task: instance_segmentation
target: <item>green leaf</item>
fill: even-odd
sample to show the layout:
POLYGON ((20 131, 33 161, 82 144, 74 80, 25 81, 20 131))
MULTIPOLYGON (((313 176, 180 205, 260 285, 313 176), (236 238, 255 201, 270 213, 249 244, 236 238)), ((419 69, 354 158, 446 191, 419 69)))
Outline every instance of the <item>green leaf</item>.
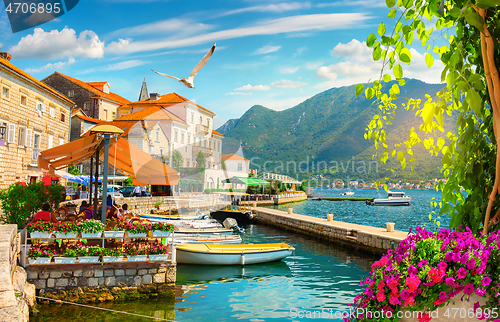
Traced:
POLYGON ((394 0, 386 0, 386 4, 388 8, 392 8, 396 3, 396 1, 394 0))
POLYGON ((376 61, 380 60, 382 52, 382 49, 379 47, 375 47, 377 48, 374 48, 372 56, 373 56, 373 60, 376 61))
POLYGON ((407 48, 403 48, 400 53, 399 56, 401 61, 407 64, 410 64, 411 62, 411 53, 409 49, 407 48))
POLYGON ((389 74, 385 74, 383 77, 384 82, 388 83, 389 82, 391 81, 391 76, 389 74))
POLYGON ((373 88, 367 88, 365 91, 365 95, 368 100, 369 100, 374 97, 375 92, 373 88))
POLYGON ((378 33, 381 37, 382 36, 385 34, 386 28, 385 24, 382 22, 381 22, 378 28, 378 33))
POLYGON ((377 38, 377 36, 373 33, 369 35, 367 39, 366 43, 368 47, 372 47, 375 42, 377 38))
POLYGON ((395 27, 395 33, 397 33, 397 34, 402 30, 403 26, 404 25, 400 22, 397 22, 396 26, 395 27))
POLYGON ((401 79, 403 76, 403 72, 402 68, 399 64, 395 66, 394 65, 393 72, 396 79, 401 79))
POLYGON ((434 63, 434 59, 432 55, 427 53, 425 57, 425 60, 428 67, 429 69, 434 63))
POLYGON ((355 92, 356 97, 357 96, 361 94, 363 92, 364 86, 363 84, 357 84, 355 92))
POLYGON ((465 15, 465 20, 471 25, 475 27, 480 31, 483 31, 483 27, 484 21, 482 17, 476 12, 473 10, 471 9, 467 11, 465 15))
POLYGON ((394 8, 390 10, 388 14, 388 17, 392 19, 393 18, 396 16, 397 12, 398 11, 394 8))
MULTIPOLYGON (((477 6, 484 9, 488 9, 488 8, 496 6, 500 6, 500 0, 477 0, 476 3, 477 6)), ((386 2, 387 4, 387 1, 386 2)))
POLYGON ((466 99, 469 105, 473 110, 475 114, 480 115, 481 115, 481 98, 479 94, 474 89, 470 89, 467 91, 467 95, 466 99))

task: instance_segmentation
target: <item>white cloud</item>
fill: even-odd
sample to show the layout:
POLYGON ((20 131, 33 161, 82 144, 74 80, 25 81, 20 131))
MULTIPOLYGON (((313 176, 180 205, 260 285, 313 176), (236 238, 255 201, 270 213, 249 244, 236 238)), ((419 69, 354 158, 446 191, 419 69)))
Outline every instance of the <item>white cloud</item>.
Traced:
POLYGON ((303 86, 308 84, 303 82, 298 81, 294 81, 282 79, 282 80, 271 83, 271 86, 283 88, 297 88, 303 86))
POLYGON ((277 12, 279 13, 287 11, 303 9, 307 9, 311 7, 311 3, 307 2, 302 3, 298 2, 292 2, 290 3, 282 3, 262 5, 255 6, 238 9, 228 11, 221 14, 220 16, 223 16, 235 14, 247 12, 277 12))
POLYGON ((348 6, 367 7, 387 7, 385 1, 383 0, 359 0, 357 1, 338 1, 330 3, 326 3, 318 4, 315 6, 319 8, 330 7, 348 6))
POLYGON ((281 72, 279 73, 286 74, 292 74, 298 71, 299 70, 299 66, 295 66, 297 67, 281 67, 279 71, 281 72))
POLYGON ((66 27, 60 31, 54 30, 46 32, 41 28, 35 28, 33 34, 22 37, 18 44, 13 46, 8 50, 14 57, 21 58, 56 59, 66 57, 75 57, 102 58, 104 54, 104 42, 100 41, 96 33, 90 30, 83 31, 77 36, 75 30, 66 27))
POLYGON ((214 26, 193 21, 190 19, 185 19, 173 18, 171 19, 163 20, 132 27, 122 28, 111 33, 111 35, 127 35, 127 37, 134 35, 146 35, 162 33, 162 34, 175 35, 179 38, 202 33, 214 28, 214 26))
POLYGON ((148 61, 136 60, 129 60, 127 61, 120 62, 118 63, 110 64, 97 68, 93 68, 80 72, 80 74, 86 74, 91 73, 97 71, 109 71, 122 70, 139 66, 149 63, 148 61))
POLYGON ((317 61, 310 61, 312 62, 308 62, 305 64, 305 68, 309 70, 314 70, 316 69, 323 64, 323 62, 317 61))
POLYGON ((258 91, 268 91, 270 90, 270 86, 266 85, 257 85, 253 86, 249 84, 248 84, 241 87, 234 89, 234 91, 251 91, 249 92, 258 91))
POLYGON ((282 47, 280 46, 275 46, 267 45, 260 48, 253 52, 253 54, 257 55, 266 54, 273 52, 279 51, 278 50, 282 47))
MULTIPOLYGON (((315 71, 315 76, 327 81, 316 85, 315 88, 322 89, 359 83, 364 83, 369 81, 379 79, 382 65, 382 61, 374 62, 372 58, 372 49, 366 46, 366 43, 354 39, 346 44, 339 43, 332 51, 332 55, 339 58, 340 62, 327 66, 321 66, 315 71)), ((414 48, 410 49, 412 56, 412 63, 408 65, 401 63, 404 77, 420 79, 425 82, 432 83, 440 83, 440 75, 444 65, 437 59, 431 68, 427 68, 425 61, 425 55, 420 54, 414 48)))
POLYGON ((67 61, 52 63, 47 64, 39 68, 26 68, 25 71, 30 74, 42 72, 48 70, 54 70, 61 69, 74 63, 75 59, 71 57, 67 61))
MULTIPOLYGON (((338 13, 333 14, 321 14, 292 16, 276 19, 264 20, 249 26, 211 32, 200 34, 190 37, 171 37, 166 39, 131 42, 119 51, 113 50, 115 52, 125 54, 137 52, 150 51, 166 48, 174 48, 190 46, 226 39, 231 39, 257 35, 271 35, 283 33, 291 33, 318 30, 330 30, 351 29, 361 25, 365 20, 372 18, 363 13, 338 13)), ((141 26, 137 26, 133 28, 141 28, 141 26)))
POLYGON ((118 53, 129 45, 132 40, 133 39, 129 38, 124 39, 120 38, 117 42, 111 42, 106 48, 107 51, 116 52, 118 53))
POLYGON ((301 55, 302 53, 303 52, 307 50, 308 49, 307 46, 303 46, 303 47, 298 48, 294 54, 293 57, 294 59, 297 56, 301 55))
POLYGON ((230 92, 228 93, 224 94, 226 95, 253 95, 253 93, 251 92, 230 92))

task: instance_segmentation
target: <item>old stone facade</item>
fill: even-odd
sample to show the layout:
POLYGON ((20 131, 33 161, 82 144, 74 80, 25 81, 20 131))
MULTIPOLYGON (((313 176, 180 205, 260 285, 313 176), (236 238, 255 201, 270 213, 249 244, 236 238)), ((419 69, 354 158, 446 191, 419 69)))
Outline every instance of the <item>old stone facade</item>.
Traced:
POLYGON ((87 116, 97 119, 109 121, 113 120, 116 116, 117 108, 122 105, 129 103, 129 101, 118 95, 109 91, 109 85, 105 82, 91 83, 87 83, 63 74, 56 72, 42 80, 46 84, 52 87, 62 94, 75 102, 77 108, 81 109, 87 116))
POLYGON ((37 160, 40 151, 54 147, 68 142, 69 135, 70 110, 75 103, 56 91, 15 66, 7 59, 0 57, 0 167, 0 190, 16 182, 35 182, 41 179, 43 174, 38 167, 37 160))

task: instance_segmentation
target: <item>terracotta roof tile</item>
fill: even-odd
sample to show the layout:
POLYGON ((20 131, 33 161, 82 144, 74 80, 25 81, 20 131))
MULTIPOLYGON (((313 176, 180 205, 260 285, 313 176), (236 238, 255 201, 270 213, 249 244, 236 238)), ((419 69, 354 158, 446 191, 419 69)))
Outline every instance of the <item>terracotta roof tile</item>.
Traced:
POLYGON ((239 156, 235 154, 229 154, 227 155, 222 155, 221 159, 225 161, 227 160, 236 161, 249 161, 249 160, 243 157, 239 156))
POLYGON ((91 85, 97 86, 97 84, 103 84, 107 82, 91 82, 87 83, 69 76, 63 74, 59 72, 54 72, 57 74, 69 80, 90 91, 97 95, 114 101, 123 105, 126 104, 130 103, 130 101, 116 94, 111 92, 108 94, 96 88, 91 85))
POLYGON ((38 86, 42 87, 53 94, 54 95, 70 104, 70 105, 74 105, 76 104, 65 96, 61 94, 51 87, 40 81, 35 78, 17 67, 4 58, 0 58, 0 65, 2 65, 9 69, 13 72, 22 76, 37 84, 38 86))
POLYGON ((133 113, 125 115, 115 119, 116 121, 123 120, 131 120, 138 121, 146 119, 152 119, 152 118, 160 120, 167 119, 171 119, 180 122, 185 123, 183 120, 163 107, 158 105, 155 105, 133 113))
POLYGON ((212 134, 214 134, 222 137, 224 136, 220 133, 214 130, 213 129, 212 134))
POLYGON ((76 117, 78 117, 83 120, 86 121, 94 123, 98 124, 97 123, 101 122, 101 120, 93 118, 86 116, 80 115, 76 115, 76 117))
POLYGON ((136 103, 149 104, 153 104, 158 105, 167 104, 171 105, 172 104, 188 102, 198 107, 211 114, 215 115, 214 113, 207 109, 195 103, 180 95, 176 93, 170 93, 160 97, 158 100, 151 101, 149 98, 145 100, 141 101, 133 102, 136 103))

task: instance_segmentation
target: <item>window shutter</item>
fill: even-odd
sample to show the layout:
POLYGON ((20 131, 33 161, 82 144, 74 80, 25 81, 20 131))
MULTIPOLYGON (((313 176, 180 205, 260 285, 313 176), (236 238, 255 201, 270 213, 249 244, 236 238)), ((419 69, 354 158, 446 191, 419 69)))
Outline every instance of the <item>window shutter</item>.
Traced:
POLYGON ((31 129, 27 129, 26 140, 26 145, 29 147, 33 146, 32 145, 32 139, 33 131, 31 129))
POLYGON ((15 143, 15 124, 9 124, 8 129, 7 143, 15 143))
POLYGON ((48 137, 48 149, 52 148, 53 146, 53 137, 54 136, 50 135, 48 137))
POLYGON ((52 107, 50 107, 50 117, 54 118, 55 116, 55 109, 52 107))

